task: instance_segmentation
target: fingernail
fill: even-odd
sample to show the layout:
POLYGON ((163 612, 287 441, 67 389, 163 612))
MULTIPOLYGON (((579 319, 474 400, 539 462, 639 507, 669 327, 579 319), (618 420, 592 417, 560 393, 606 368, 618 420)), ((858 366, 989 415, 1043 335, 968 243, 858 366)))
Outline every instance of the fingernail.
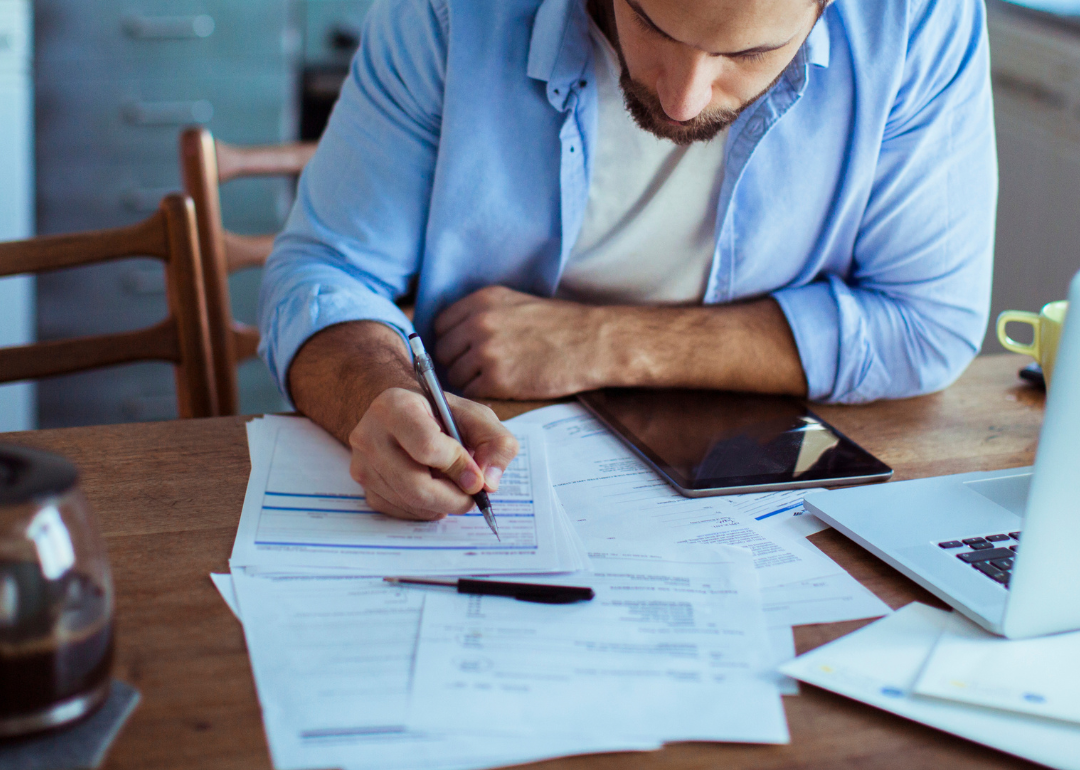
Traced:
POLYGON ((497 490, 504 471, 495 465, 485 470, 485 477, 488 485, 492 491, 497 490))
POLYGON ((465 490, 475 488, 480 484, 480 480, 475 471, 469 470, 465 470, 459 477, 459 485, 465 490))

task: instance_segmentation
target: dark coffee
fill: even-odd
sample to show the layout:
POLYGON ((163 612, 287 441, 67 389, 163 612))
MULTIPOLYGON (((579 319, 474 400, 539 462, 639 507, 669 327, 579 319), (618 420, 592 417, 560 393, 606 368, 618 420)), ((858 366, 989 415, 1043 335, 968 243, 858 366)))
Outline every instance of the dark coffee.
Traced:
POLYGON ((47 580, 36 562, 0 561, 0 720, 39 713, 58 703, 92 691, 104 683, 111 670, 113 639, 106 592, 92 580, 72 571, 55 580, 47 580))

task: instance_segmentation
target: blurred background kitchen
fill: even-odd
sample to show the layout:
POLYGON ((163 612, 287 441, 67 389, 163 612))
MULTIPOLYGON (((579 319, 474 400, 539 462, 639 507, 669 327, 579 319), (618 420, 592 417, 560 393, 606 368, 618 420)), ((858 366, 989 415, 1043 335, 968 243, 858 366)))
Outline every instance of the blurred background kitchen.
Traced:
MULTIPOLYGON (((319 138, 360 38, 362 21, 371 0, 0 0, 0 240, 133 224, 151 213, 164 193, 181 188, 176 136, 185 125, 204 124, 220 139, 241 145, 319 138)), ((1080 0, 989 0, 991 46, 1001 180, 992 318, 1005 308, 1032 309, 1064 296, 1068 280, 1080 265, 1080 0)), ((163 274, 159 262, 129 261, 0 281, 0 345, 134 329, 166 317, 163 274)), ((177 405, 171 364, 132 365, 0 388, 0 431, 174 418, 177 405)), ((260 233, 280 229, 292 201, 291 181, 238 179, 222 188, 225 227, 238 232, 260 233)), ((241 414, 285 409, 261 361, 249 361, 239 369, 241 414)), ((232 313, 241 321, 254 322, 260 271, 247 270, 231 278, 232 313)), ((1002 351, 991 326, 983 351, 1002 351)))

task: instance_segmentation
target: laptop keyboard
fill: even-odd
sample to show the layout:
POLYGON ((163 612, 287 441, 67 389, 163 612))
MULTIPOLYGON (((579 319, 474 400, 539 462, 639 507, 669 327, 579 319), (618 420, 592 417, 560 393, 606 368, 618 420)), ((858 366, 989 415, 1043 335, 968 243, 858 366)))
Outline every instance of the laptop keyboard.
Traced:
POLYGON ((1015 557, 1019 547, 1020 531, 955 540, 944 541, 937 543, 940 548, 947 551, 954 551, 957 558, 1008 589, 1015 557))

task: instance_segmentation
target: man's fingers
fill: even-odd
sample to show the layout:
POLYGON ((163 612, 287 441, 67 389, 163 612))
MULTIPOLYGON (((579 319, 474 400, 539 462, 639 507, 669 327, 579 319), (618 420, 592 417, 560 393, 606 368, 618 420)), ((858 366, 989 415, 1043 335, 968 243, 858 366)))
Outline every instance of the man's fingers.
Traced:
POLYGON ((462 445, 444 433, 430 413, 416 418, 402 421, 394 436, 407 455, 416 463, 439 471, 456 483, 465 493, 474 494, 483 489, 483 475, 478 465, 462 445))
POLYGON ((450 402, 464 441, 472 451, 474 460, 483 471, 486 488, 490 491, 497 489, 503 473, 518 452, 520 447, 516 438, 499 420, 490 408, 465 399, 455 398, 450 402))
POLYGON ((477 304, 477 294, 473 293, 454 303, 439 314, 434 323, 434 330, 437 336, 441 337, 468 318, 477 304))
POLYGON ((482 369, 481 357, 476 350, 469 350, 447 367, 447 381, 453 388, 461 389, 480 374, 482 369))
POLYGON ((449 514, 468 512, 473 506, 472 498, 460 490, 457 485, 445 478, 433 476, 431 469, 416 462, 402 449, 392 437, 388 436, 378 452, 369 452, 365 458, 354 451, 351 474, 363 485, 369 502, 375 510, 395 516, 421 520, 434 520, 449 514))
POLYGON ((438 337, 435 347, 435 356, 437 360, 449 369, 464 355, 470 350, 471 337, 466 324, 460 324, 438 337))

